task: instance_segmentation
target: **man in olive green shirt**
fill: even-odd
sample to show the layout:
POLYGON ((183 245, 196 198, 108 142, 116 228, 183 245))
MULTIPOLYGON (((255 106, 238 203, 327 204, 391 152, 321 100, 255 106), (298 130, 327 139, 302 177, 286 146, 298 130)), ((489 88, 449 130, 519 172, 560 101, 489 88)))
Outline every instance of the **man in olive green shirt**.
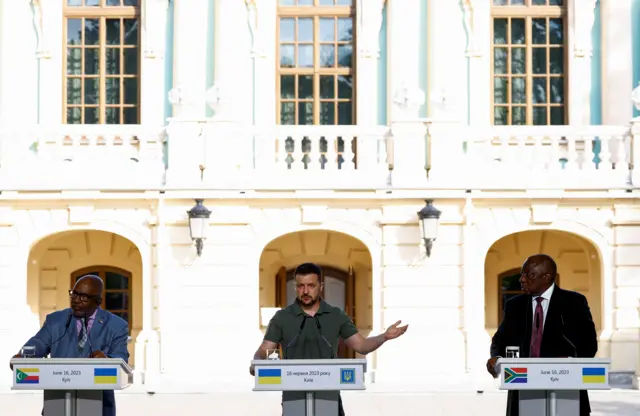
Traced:
MULTIPOLYGON (((361 335, 347 314, 340 309, 325 302, 321 297, 324 281, 321 268, 314 263, 304 263, 297 267, 294 273, 296 286, 296 301, 290 305, 276 313, 270 322, 261 345, 254 355, 254 359, 267 359, 267 350, 274 350, 281 346, 283 359, 327 359, 336 358, 338 346, 338 339, 342 338, 347 346, 362 355, 375 351, 386 341, 397 338, 406 332, 408 325, 400 326, 401 321, 394 323, 383 334, 366 338, 361 335)), ((345 415, 340 399, 339 404, 339 415, 345 415)), ((253 365, 250 369, 251 375, 255 375, 253 365)))

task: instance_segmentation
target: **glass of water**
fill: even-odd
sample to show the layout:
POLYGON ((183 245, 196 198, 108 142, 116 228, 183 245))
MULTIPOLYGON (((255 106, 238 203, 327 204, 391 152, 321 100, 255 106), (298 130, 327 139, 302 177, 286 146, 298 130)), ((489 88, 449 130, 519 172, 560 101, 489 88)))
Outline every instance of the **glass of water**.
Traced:
POLYGON ((280 350, 278 349, 268 349, 267 352, 267 359, 270 360, 277 360, 281 359, 280 354, 280 350))
POLYGON ((23 346, 21 350, 20 355, 25 358, 31 358, 35 357, 35 353, 36 349, 35 346, 23 346))
POLYGON ((517 346, 507 346, 506 349, 506 358, 519 358, 519 347, 517 346))

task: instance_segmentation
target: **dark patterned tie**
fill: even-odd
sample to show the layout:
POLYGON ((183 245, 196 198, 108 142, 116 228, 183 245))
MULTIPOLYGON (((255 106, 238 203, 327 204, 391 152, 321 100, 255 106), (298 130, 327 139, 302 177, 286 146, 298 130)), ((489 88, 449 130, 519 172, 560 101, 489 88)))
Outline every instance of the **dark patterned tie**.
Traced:
POLYGON ((530 357, 540 357, 540 351, 542 339, 544 321, 544 317, 543 310, 541 303, 544 298, 538 297, 535 299, 537 302, 534 315, 534 320, 532 328, 531 342, 530 347, 530 357))

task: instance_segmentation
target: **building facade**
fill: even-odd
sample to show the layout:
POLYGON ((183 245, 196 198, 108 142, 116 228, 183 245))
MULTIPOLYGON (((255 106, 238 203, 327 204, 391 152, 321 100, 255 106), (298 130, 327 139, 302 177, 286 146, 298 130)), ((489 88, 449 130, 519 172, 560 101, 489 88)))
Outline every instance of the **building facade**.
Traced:
POLYGON ((370 381, 380 385, 491 385, 485 367, 490 339, 501 319, 503 301, 519 292, 518 269, 528 255, 545 251, 558 261, 560 286, 587 295, 600 338, 599 356, 613 358, 612 370, 631 383, 640 371, 640 173, 634 166, 640 158, 640 97, 635 109, 631 91, 640 83, 640 0, 0 0, 0 331, 0 355, 8 358, 39 328, 48 313, 68 306, 68 291, 77 277, 88 272, 101 274, 106 283, 105 307, 129 321, 131 332, 130 349, 138 386, 145 389, 208 388, 215 380, 251 384, 247 368, 271 315, 292 300, 291 270, 304 260, 322 264, 326 275, 325 298, 348 311, 363 335, 376 334, 400 318, 411 325, 407 335, 368 356, 370 381), (429 198, 441 212, 438 236, 427 256, 417 214, 429 198), (206 239, 199 256, 193 241, 187 211, 201 198, 210 212, 206 239))

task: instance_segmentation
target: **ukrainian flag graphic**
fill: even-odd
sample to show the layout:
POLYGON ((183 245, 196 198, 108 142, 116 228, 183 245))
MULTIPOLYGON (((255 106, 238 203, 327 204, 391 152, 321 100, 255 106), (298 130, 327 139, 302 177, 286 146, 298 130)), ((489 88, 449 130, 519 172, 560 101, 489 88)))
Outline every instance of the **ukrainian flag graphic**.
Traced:
POLYGON ((94 368, 94 384, 118 384, 118 378, 117 376, 118 372, 117 368, 94 368))
POLYGON ((258 369, 258 384, 272 385, 276 385, 281 384, 282 379, 281 378, 281 369, 258 369))
POLYGON ((605 368, 591 367, 593 368, 582 368, 582 379, 583 383, 594 384, 601 384, 606 383, 606 375, 605 368))

